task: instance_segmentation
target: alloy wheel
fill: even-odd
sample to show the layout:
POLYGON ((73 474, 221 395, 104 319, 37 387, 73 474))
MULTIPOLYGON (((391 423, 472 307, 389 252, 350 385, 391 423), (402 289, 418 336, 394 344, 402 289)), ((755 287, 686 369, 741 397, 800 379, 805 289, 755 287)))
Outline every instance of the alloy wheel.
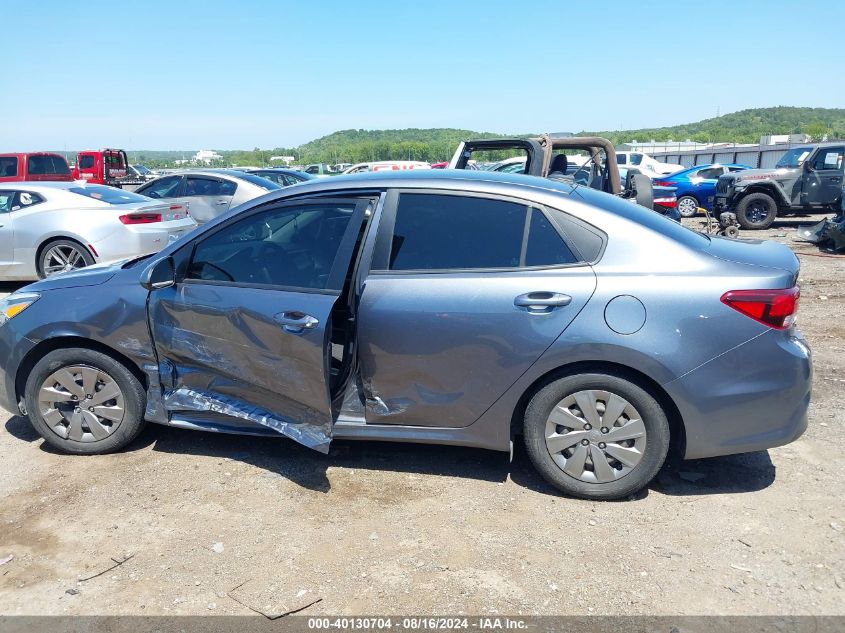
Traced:
POLYGON ((86 261, 82 252, 77 248, 68 244, 60 244, 50 248, 44 253, 42 269, 45 276, 78 269, 86 266, 86 261))
POLYGON ((677 205, 678 210, 681 216, 687 218, 694 217, 698 211, 698 205, 695 199, 685 195, 678 200, 677 205))
POLYGON ((580 481, 599 484, 613 482, 627 475, 634 470, 643 457, 647 441, 646 428, 636 408, 624 398, 612 392, 596 390, 587 390, 574 393, 561 400, 552 410, 546 422, 545 435, 546 446, 553 460, 567 474, 580 481))
POLYGON ((50 428, 61 438, 85 443, 98 441, 107 438, 117 429, 123 420, 125 411, 123 393, 115 380, 104 371, 90 366, 74 365, 61 368, 50 374, 42 384, 38 396, 39 407, 41 415, 50 428))

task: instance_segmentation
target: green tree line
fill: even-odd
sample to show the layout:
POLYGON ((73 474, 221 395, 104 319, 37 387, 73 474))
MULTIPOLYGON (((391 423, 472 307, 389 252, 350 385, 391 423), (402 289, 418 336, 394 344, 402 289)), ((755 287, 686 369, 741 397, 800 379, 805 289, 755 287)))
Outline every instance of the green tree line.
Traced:
MULTIPOLYGON (((265 166, 271 164, 270 156, 294 156, 296 164, 325 163, 329 164, 366 162, 382 160, 412 160, 436 162, 449 160, 460 140, 513 135, 449 128, 435 128, 429 129, 410 128, 391 130, 372 130, 354 129, 338 131, 296 147, 227 151, 217 151, 223 158, 214 166, 265 166)), ((633 141, 679 141, 756 143, 762 135, 804 133, 816 140, 823 138, 845 138, 845 109, 808 108, 779 106, 770 108, 750 109, 683 125, 632 130, 581 131, 578 135, 600 135, 618 144, 633 141)), ((193 152, 130 151, 130 160, 154 167, 173 167, 176 160, 191 158, 193 152)), ((523 137, 535 134, 516 134, 523 137)), ((561 127, 566 127, 567 122, 561 122, 561 127)))

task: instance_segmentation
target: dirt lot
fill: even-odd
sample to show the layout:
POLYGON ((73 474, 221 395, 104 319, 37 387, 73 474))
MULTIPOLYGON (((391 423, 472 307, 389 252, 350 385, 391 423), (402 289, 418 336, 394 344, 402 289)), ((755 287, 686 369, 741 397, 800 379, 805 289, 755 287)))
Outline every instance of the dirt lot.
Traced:
POLYGON ((845 455, 839 445, 845 432, 845 258, 822 258, 815 247, 792 243, 794 226, 805 219, 764 232, 802 252, 802 301, 799 322, 814 351, 815 389, 808 432, 792 445, 755 454, 689 462, 665 468, 646 493, 625 502, 594 503, 562 498, 534 474, 522 449, 511 465, 503 454, 468 449, 364 443, 336 443, 328 458, 288 441, 220 436, 151 426, 127 452, 101 457, 70 457, 48 450, 23 417, 0 413, 0 614, 250 614, 245 605, 279 611, 323 598, 302 613, 721 614, 845 614, 845 455), (132 557, 106 573, 84 581, 123 560, 132 557))

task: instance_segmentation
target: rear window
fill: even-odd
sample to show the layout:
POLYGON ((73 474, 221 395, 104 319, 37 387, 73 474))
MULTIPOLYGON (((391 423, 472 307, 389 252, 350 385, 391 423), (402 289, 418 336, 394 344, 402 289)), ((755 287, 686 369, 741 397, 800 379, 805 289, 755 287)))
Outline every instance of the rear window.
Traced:
POLYGON ((239 173, 237 177, 266 190, 272 190, 281 189, 280 185, 265 178, 260 177, 253 174, 245 173, 239 173))
POLYGON ((34 175, 59 174, 65 175, 71 173, 66 161, 62 157, 55 155, 34 155, 28 157, 28 173, 34 175))
POLYGON ((598 191, 586 188, 578 188, 573 197, 577 196, 582 198, 587 204, 593 205, 628 219, 669 237, 691 248, 699 249, 708 247, 711 241, 707 236, 699 232, 686 228, 681 224, 645 207, 623 199, 598 191))
POLYGON ((70 192, 110 204, 126 204, 144 202, 150 202, 147 197, 112 187, 91 185, 92 186, 76 187, 67 188, 70 192))

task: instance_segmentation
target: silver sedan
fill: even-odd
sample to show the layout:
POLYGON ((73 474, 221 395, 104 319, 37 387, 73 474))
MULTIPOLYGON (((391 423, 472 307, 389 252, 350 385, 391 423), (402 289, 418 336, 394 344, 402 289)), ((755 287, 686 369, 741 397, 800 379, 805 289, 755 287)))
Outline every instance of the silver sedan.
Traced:
POLYGON ((111 187, 70 182, 19 182, 0 184, 0 280, 32 280, 102 262, 116 261, 158 251, 197 226, 179 204, 157 202, 146 197, 111 187))
POLYGON ((278 183, 259 176, 235 170, 212 169, 214 170, 191 170, 161 177, 144 184, 135 192, 155 199, 169 200, 184 205, 198 224, 203 224, 234 207, 274 190, 282 188, 278 183))

